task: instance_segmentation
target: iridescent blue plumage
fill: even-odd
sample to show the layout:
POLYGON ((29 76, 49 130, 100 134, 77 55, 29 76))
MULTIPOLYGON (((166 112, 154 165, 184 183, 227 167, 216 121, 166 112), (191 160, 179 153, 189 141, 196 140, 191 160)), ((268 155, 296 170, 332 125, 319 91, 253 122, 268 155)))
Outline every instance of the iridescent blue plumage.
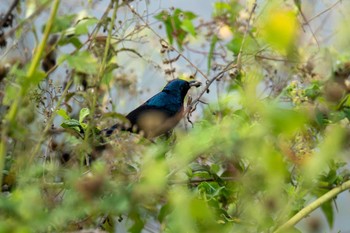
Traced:
POLYGON ((190 88, 190 83, 186 81, 180 79, 176 79, 168 83, 161 92, 157 94, 144 103, 143 105, 152 106, 159 108, 161 108, 166 111, 170 114, 175 114, 179 111, 180 111, 183 105, 184 99, 187 93, 190 88))
POLYGON ((150 138, 158 136, 167 132, 173 128, 182 117, 183 105, 184 99, 191 86, 199 86, 201 83, 194 81, 189 82, 179 79, 175 79, 167 84, 161 92, 152 97, 143 104, 128 114, 126 118, 131 122, 129 127, 122 126, 121 128, 120 124, 116 124, 106 131, 106 135, 108 136, 117 128, 124 130, 135 132, 142 131, 145 135, 145 136, 150 138))

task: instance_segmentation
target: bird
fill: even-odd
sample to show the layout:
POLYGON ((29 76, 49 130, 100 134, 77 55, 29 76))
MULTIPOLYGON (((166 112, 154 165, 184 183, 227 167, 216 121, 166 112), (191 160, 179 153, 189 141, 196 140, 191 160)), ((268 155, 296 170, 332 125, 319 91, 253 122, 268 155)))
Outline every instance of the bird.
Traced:
POLYGON ((175 79, 167 83, 163 90, 149 99, 141 105, 126 115, 126 118, 129 122, 129 124, 121 124, 117 123, 109 128, 105 129, 105 134, 108 138, 116 129, 123 131, 127 131, 135 133, 142 133, 143 137, 151 139, 160 136, 172 130, 176 126, 183 116, 184 110, 184 100, 190 88, 194 86, 198 87, 202 84, 198 81, 192 80, 193 81, 188 81, 181 79, 175 79))

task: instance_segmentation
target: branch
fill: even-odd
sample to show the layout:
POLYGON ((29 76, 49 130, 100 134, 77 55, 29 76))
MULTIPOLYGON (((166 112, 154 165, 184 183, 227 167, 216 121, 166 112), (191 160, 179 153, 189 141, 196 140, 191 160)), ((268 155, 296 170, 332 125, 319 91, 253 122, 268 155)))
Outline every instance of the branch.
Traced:
MULTIPOLYGON (((215 182, 219 179, 211 178, 208 178, 204 179, 194 179, 179 181, 170 181, 168 182, 172 185, 179 184, 196 184, 204 182, 215 182)), ((233 177, 220 177, 221 180, 231 182, 239 180, 239 178, 233 177)))
POLYGON ((304 22, 304 26, 306 24, 310 24, 309 23, 323 14, 327 12, 333 8, 339 3, 343 0, 339 0, 332 5, 326 9, 316 15, 309 19, 304 22))
POLYGON ((4 27, 3 26, 7 20, 8 18, 11 14, 15 7, 18 5, 19 1, 20 0, 14 0, 14 1, 10 7, 9 9, 4 16, 3 20, 0 21, 0 29, 4 27))
POLYGON ((334 188, 325 194, 320 197, 310 204, 302 209, 285 223, 277 229, 274 233, 280 233, 284 232, 291 227, 292 227, 296 224, 301 220, 307 216, 316 209, 328 201, 334 198, 339 194, 344 191, 350 189, 350 180, 334 188))
MULTIPOLYGON (((29 85, 22 85, 20 92, 18 96, 14 101, 4 119, 4 126, 1 133, 0 154, 0 171, 3 171, 4 163, 7 151, 7 135, 12 125, 16 120, 17 113, 23 98, 27 93, 32 80, 35 79, 36 72, 38 65, 39 67, 40 60, 45 48, 47 39, 48 39, 57 11, 59 6, 60 0, 55 0, 52 6, 51 12, 43 34, 43 38, 37 49, 35 51, 34 56, 30 65, 28 69, 27 74, 25 78, 29 81, 29 85)), ((34 150, 35 153, 32 153, 29 159, 31 162, 31 160, 39 149, 39 144, 36 151, 34 150)), ((2 187, 2 172, 0 172, 0 187, 2 187)), ((46 128, 51 127, 51 124, 48 124, 46 128)), ((32 164, 30 162, 28 164, 32 164)))
POLYGON ((211 79, 206 82, 206 86, 204 88, 201 92, 196 99, 193 100, 191 104, 187 107, 187 109, 184 114, 185 115, 190 112, 190 111, 195 104, 197 104, 197 102, 200 102, 200 98, 206 93, 211 85, 214 81, 219 79, 228 71, 237 67, 237 64, 234 64, 233 61, 229 63, 224 69, 211 79))
POLYGON ((196 70, 196 72, 200 73, 206 80, 209 80, 207 76, 208 75, 206 75, 182 53, 173 46, 171 45, 158 34, 143 18, 140 14, 133 9, 128 3, 127 5, 132 13, 136 15, 145 25, 148 29, 152 31, 154 35, 156 35, 162 42, 166 43, 168 47, 175 51, 187 62, 196 70))

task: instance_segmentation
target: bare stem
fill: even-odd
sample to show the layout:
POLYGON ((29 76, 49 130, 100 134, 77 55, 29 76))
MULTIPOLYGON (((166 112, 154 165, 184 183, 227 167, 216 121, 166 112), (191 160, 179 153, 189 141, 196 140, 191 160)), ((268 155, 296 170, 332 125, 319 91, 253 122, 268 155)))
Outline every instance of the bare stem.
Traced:
POLYGON ((296 224, 301 220, 307 216, 316 209, 320 207, 323 204, 334 198, 339 194, 344 191, 350 189, 350 180, 334 188, 320 197, 310 204, 302 209, 285 223, 277 229, 274 233, 281 233, 292 227, 296 224))

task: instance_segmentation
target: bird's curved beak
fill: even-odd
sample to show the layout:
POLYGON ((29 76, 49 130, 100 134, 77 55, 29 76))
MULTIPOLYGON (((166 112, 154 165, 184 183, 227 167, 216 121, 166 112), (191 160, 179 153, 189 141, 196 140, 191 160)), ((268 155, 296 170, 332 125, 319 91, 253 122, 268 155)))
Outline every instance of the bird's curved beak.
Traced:
POLYGON ((198 81, 194 81, 196 80, 192 81, 189 81, 189 83, 190 87, 194 87, 193 86, 197 87, 197 88, 201 86, 202 83, 198 81))

